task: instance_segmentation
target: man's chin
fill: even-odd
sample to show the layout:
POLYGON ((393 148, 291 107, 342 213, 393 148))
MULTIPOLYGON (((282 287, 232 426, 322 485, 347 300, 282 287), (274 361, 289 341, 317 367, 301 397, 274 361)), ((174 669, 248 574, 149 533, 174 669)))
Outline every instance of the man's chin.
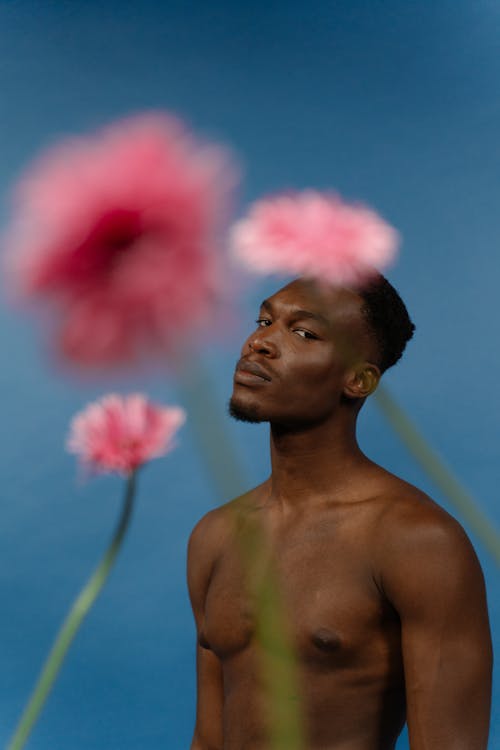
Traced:
POLYGON ((267 421, 258 411, 258 409, 249 405, 240 404, 235 398, 231 398, 228 405, 228 412, 231 417, 238 421, 250 423, 258 423, 267 421))

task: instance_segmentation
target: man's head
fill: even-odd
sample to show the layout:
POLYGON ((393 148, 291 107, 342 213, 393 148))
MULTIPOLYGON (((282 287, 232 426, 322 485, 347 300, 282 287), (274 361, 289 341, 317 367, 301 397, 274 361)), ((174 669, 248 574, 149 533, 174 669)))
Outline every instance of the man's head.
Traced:
POLYGON ((295 427, 317 424, 333 417, 339 410, 355 417, 366 397, 375 390, 381 373, 399 359, 414 329, 405 307, 398 294, 384 277, 378 276, 361 290, 332 287, 304 279, 294 281, 263 302, 255 330, 245 342, 235 375, 233 394, 230 403, 230 412, 235 418, 253 422, 265 421, 295 427))

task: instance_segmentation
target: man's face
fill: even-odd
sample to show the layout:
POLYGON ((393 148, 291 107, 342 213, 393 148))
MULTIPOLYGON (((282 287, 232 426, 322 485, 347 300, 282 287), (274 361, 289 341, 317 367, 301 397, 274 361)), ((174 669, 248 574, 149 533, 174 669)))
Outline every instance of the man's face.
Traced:
POLYGON ((313 282, 299 279, 286 286, 263 303, 260 310, 256 329, 246 340, 235 372, 233 392, 229 407, 231 415, 244 421, 256 422, 267 421, 293 427, 306 426, 324 421, 333 415, 342 400, 346 378, 354 363, 374 356, 373 343, 366 329, 361 311, 362 299, 353 291, 346 289, 323 288, 313 282))

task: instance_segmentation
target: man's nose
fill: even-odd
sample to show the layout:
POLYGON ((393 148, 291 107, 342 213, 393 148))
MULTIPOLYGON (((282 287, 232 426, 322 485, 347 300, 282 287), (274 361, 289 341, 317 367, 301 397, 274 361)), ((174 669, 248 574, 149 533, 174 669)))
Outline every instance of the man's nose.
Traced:
POLYGON ((278 356, 278 350, 275 343, 271 337, 267 328, 263 328, 251 335, 247 341, 247 345, 250 350, 261 355, 274 358, 278 356))

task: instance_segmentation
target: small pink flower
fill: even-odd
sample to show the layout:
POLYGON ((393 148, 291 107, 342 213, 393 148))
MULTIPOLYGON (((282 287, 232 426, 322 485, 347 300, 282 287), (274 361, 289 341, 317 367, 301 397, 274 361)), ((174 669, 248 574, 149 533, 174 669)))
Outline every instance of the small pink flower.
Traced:
POLYGON ((84 464, 102 472, 116 472, 126 475, 153 458, 163 455, 172 449, 174 432, 185 422, 185 411, 178 407, 160 407, 150 403, 142 394, 135 394, 124 397, 112 394, 88 406, 73 418, 67 443, 67 449, 79 456, 84 464))
POLYGON ((134 360, 145 353, 167 351, 212 314, 223 284, 219 236, 228 213, 228 204, 235 177, 226 154, 218 147, 198 144, 179 120, 155 112, 117 122, 95 135, 68 140, 47 151, 26 173, 15 189, 15 212, 3 242, 7 250, 7 286, 27 301, 47 301, 57 333, 57 348, 69 359, 84 365, 112 365, 134 360))
POLYGON ((252 270, 258 273, 279 273, 314 277, 336 285, 353 284, 362 281, 374 273, 375 267, 384 267, 395 257, 398 243, 398 233, 372 210, 363 206, 347 204, 334 194, 307 190, 294 194, 284 194, 255 202, 246 217, 235 223, 231 231, 230 242, 234 255, 252 270))

